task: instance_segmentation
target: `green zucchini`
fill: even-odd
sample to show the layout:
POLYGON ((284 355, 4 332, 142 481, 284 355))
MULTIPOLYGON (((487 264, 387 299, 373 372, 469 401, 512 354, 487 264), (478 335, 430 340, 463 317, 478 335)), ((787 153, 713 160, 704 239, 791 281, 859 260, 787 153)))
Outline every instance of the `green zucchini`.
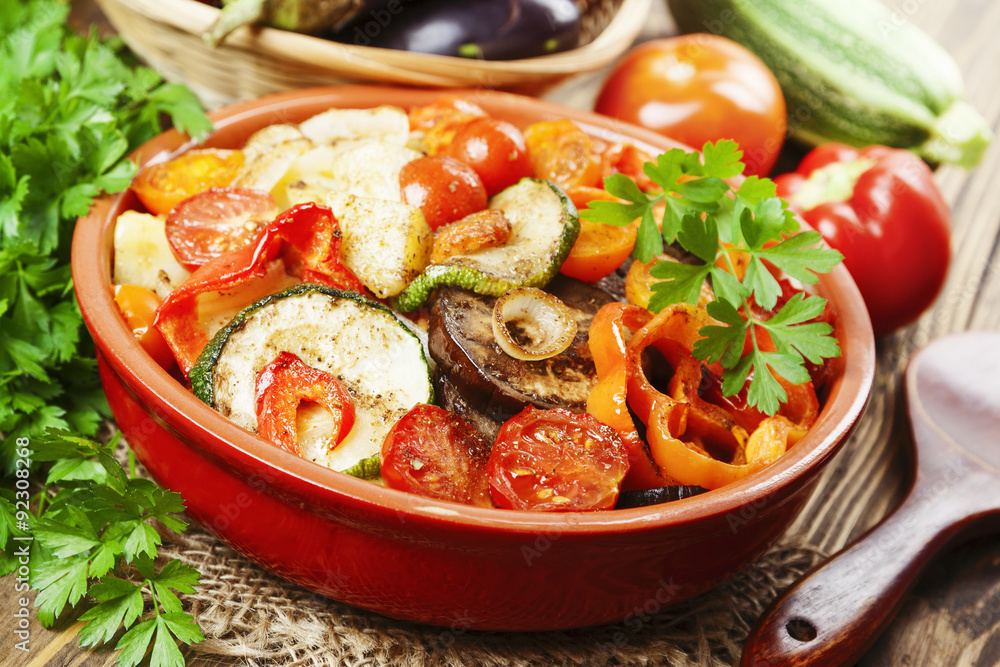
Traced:
POLYGON ((576 208, 559 187, 548 181, 531 178, 525 178, 496 195, 489 202, 489 208, 502 210, 511 224, 512 234, 507 244, 462 255, 451 256, 439 264, 431 264, 404 289, 393 303, 400 312, 409 312, 416 309, 429 298, 434 289, 443 285, 459 286, 484 295, 499 296, 517 286, 542 287, 555 276, 578 236, 580 227, 576 208))
POLYGON ((431 403, 434 399, 431 373, 421 340, 386 307, 358 295, 305 282, 263 298, 241 311, 227 326, 220 330, 202 353, 190 374, 193 394, 239 426, 256 433, 257 427, 254 391, 257 374, 283 350, 297 354, 304 363, 336 376, 355 401, 355 426, 333 451, 312 443, 323 443, 322 437, 310 437, 305 431, 320 430, 330 414, 321 408, 311 410, 304 425, 300 411, 299 442, 302 457, 354 476, 370 477, 378 475, 378 457, 383 440, 394 423, 417 403, 431 403))
POLYGON ((970 168, 979 162, 993 135, 984 119, 965 101, 960 71, 950 55, 929 36, 877 0, 674 0, 667 0, 671 12, 681 31, 717 33, 741 44, 761 58, 777 77, 786 99, 790 134, 810 145, 833 141, 859 146, 878 144, 910 149, 931 163, 949 162, 970 168))

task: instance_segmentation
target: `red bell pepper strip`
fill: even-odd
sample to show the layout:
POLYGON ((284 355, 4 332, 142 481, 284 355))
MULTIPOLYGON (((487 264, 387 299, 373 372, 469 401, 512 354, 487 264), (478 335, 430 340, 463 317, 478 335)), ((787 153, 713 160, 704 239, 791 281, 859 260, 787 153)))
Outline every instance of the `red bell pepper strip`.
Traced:
POLYGON ((297 410, 301 401, 313 401, 323 406, 334 416, 336 425, 327 438, 329 450, 335 448, 346 436, 354 425, 355 411, 353 400, 342 384, 327 372, 307 366, 294 353, 282 351, 275 359, 261 370, 256 379, 255 388, 255 399, 258 433, 262 438, 291 453, 300 455, 296 424, 297 410))
POLYGON ((949 265, 950 213, 926 164, 909 151, 876 146, 859 149, 840 144, 827 144, 810 151, 794 173, 776 177, 777 190, 825 239, 829 245, 843 253, 845 265, 854 278, 866 302, 876 336, 885 335, 912 322, 933 303, 944 283, 949 265))
POLYGON ((310 202, 288 209, 262 230, 254 243, 208 261, 189 276, 187 280, 170 293, 157 310, 154 324, 169 345, 185 378, 211 337, 197 312, 197 296, 211 292, 229 291, 266 274, 268 262, 281 258, 288 272, 306 282, 315 282, 336 288, 363 292, 363 286, 357 277, 339 262, 341 237, 339 226, 329 209, 310 202))

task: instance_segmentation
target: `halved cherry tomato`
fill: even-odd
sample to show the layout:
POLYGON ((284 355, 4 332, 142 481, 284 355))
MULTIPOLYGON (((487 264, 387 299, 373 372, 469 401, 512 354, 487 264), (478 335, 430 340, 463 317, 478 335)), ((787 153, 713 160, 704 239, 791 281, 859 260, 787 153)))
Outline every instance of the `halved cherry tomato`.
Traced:
POLYGON ((468 165, 446 155, 436 155, 416 159, 405 164, 400 171, 399 177, 403 202, 421 209, 428 224, 433 229, 460 219, 472 213, 485 209, 487 205, 486 189, 476 172, 468 165))
POLYGON ((409 123, 411 132, 423 132, 423 143, 429 155, 437 155, 445 151, 459 128, 470 119, 487 115, 479 106, 465 99, 452 97, 442 97, 429 104, 411 109, 408 114, 409 123))
POLYGON ((429 104, 412 108, 408 113, 408 118, 411 131, 427 130, 450 120, 461 118, 465 120, 486 115, 485 111, 478 105, 464 98, 448 96, 444 96, 435 100, 429 104))
POLYGON ((174 356, 161 333, 153 326, 156 310, 160 302, 159 297, 149 289, 131 284, 114 285, 114 299, 133 334, 145 351, 164 369, 170 369, 175 363, 174 356))
POLYGON ((647 127, 699 150, 708 140, 733 139, 741 146, 747 174, 766 175, 773 165, 782 146, 786 129, 786 112, 784 98, 776 78, 760 59, 744 47, 723 37, 707 34, 691 34, 647 42, 626 54, 611 71, 598 96, 595 106, 597 112, 647 127))
POLYGON ((299 455, 296 419, 299 406, 303 401, 310 401, 320 404, 333 415, 335 424, 327 439, 329 449, 335 448, 349 433, 355 421, 354 403, 350 395, 336 378, 324 371, 308 366, 296 354, 282 350, 276 358, 262 369, 256 378, 255 389, 255 403, 259 434, 262 438, 291 453, 299 455))
POLYGON ((539 410, 530 406, 503 424, 490 454, 487 470, 493 499, 497 506, 508 509, 544 511, 582 511, 614 508, 621 484, 629 468, 628 452, 617 432, 590 414, 578 414, 562 409, 539 410))
POLYGON ((473 119, 463 124, 456 133, 446 152, 450 156, 472 167, 482 180, 488 195, 492 196, 523 178, 532 175, 532 167, 523 134, 513 125, 507 122, 487 117, 473 119))
MULTIPOLYGON (((560 270, 563 274, 585 282, 594 282, 613 272, 626 260, 633 250, 637 235, 638 223, 622 227, 580 220, 580 232, 560 270)), ((566 192, 579 210, 587 208, 590 201, 598 200, 607 201, 619 200, 602 189, 589 187, 579 187, 566 192)))
POLYGON ((145 167, 134 177, 131 187, 145 207, 154 215, 165 215, 176 205, 185 199, 213 187, 224 187, 230 184, 244 166, 245 158, 242 151, 218 149, 193 149, 169 161, 145 167))
POLYGON ((428 497, 484 507, 493 507, 486 478, 486 465, 489 447, 475 429, 457 414, 432 405, 418 404, 399 420, 387 434, 381 449, 381 475, 386 484, 392 488, 428 497))
POLYGON ((165 227, 166 236, 177 259, 190 270, 196 269, 211 259, 251 244, 261 229, 274 219, 278 212, 277 206, 269 193, 244 188, 212 188, 181 201, 171 210, 166 220, 165 227))
POLYGON ((606 147, 600 154, 602 179, 617 173, 625 175, 631 178, 641 190, 647 191, 659 188, 644 171, 644 163, 656 161, 650 154, 630 144, 615 143, 606 147))
POLYGON ((535 177, 550 180, 565 190, 581 187, 596 187, 600 185, 602 166, 596 151, 593 140, 574 123, 567 119, 551 121, 542 121, 529 126, 525 130, 524 135, 535 177))

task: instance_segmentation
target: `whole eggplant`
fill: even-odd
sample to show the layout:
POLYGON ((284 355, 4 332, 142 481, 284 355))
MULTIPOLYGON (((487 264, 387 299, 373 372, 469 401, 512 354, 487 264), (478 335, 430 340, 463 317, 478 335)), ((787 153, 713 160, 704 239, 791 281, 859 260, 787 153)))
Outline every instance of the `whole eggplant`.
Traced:
POLYGON ((340 42, 423 53, 495 60, 510 60, 544 55, 576 47, 580 39, 581 12, 574 0, 448 0, 430 2, 417 0, 389 0, 378 7, 360 11, 344 28, 324 36, 340 42))

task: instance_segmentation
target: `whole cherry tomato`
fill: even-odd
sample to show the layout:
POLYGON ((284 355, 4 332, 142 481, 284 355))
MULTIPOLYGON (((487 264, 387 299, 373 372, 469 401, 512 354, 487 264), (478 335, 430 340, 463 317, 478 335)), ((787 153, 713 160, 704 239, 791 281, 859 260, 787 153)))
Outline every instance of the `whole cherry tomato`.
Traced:
POLYGON ((532 165, 526 146, 525 138, 519 129, 508 122, 487 117, 473 118, 461 126, 456 133, 447 150, 448 155, 472 167, 480 177, 490 197, 507 187, 532 174, 532 165))
POLYGON ((170 369, 175 363, 174 356, 161 333, 153 325, 156 310, 160 302, 159 297, 149 289, 131 284, 114 285, 114 299, 127 324, 144 350, 164 369, 170 369))
POLYGON ((428 497, 484 507, 492 507, 486 476, 486 465, 489 448, 475 429, 458 415, 437 406, 418 404, 399 420, 386 435, 381 452, 381 475, 386 484, 392 488, 428 497))
POLYGON ((617 432, 588 413, 578 414, 562 409, 539 410, 530 406, 503 424, 490 454, 487 470, 493 499, 499 508, 544 511, 581 511, 613 508, 617 500, 621 483, 629 469, 628 451, 617 432))
POLYGON ((775 180, 778 194, 787 199, 824 238, 829 245, 843 253, 844 263, 860 289, 871 318, 875 335, 882 336, 910 323, 932 304, 945 282, 950 261, 950 213, 927 165, 910 151, 877 146, 860 149, 834 143, 817 147, 805 157, 795 173, 779 175, 775 180))
POLYGON ((243 188, 212 188, 184 200, 171 209, 165 224, 166 237, 177 259, 189 269, 194 269, 217 257, 250 244, 256 237, 260 230, 277 215, 278 209, 272 197, 264 192, 243 188))
POLYGON ((603 85, 595 105, 597 112, 646 127, 698 149, 710 140, 733 139, 741 146, 747 174, 764 175, 771 169, 782 146, 786 130, 786 111, 784 99, 777 80, 761 60, 742 46, 723 37, 706 34, 692 34, 650 41, 633 49, 615 66, 603 85))
POLYGON ((435 155, 416 159, 404 165, 399 175, 403 202, 421 209, 428 224, 434 229, 486 208, 487 196, 485 187, 476 172, 468 165, 445 155, 435 155))
POLYGON ((241 150, 193 149, 169 161, 142 168, 133 180, 131 187, 145 207, 155 215, 165 215, 177 204, 189 197, 213 187, 224 187, 232 182, 244 165, 245 157, 241 150))

